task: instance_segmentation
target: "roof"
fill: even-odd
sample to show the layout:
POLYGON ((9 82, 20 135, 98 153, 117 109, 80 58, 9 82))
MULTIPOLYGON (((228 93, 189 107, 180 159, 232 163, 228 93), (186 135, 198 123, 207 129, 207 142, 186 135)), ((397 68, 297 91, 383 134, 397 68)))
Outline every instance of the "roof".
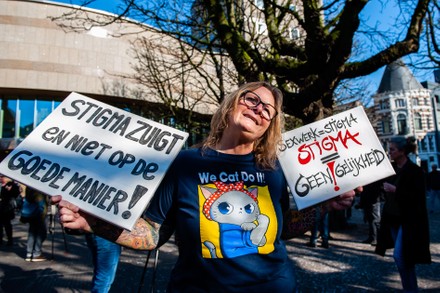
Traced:
POLYGON ((402 60, 398 59, 392 63, 387 66, 382 77, 377 93, 392 92, 404 91, 409 90, 419 89, 423 88, 421 84, 416 79, 411 72, 407 67, 402 60))

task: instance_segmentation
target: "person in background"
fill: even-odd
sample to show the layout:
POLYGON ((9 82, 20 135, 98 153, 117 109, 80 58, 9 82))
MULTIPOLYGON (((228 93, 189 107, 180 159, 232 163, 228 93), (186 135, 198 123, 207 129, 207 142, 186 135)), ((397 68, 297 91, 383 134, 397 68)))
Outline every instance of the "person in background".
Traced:
POLYGON ((13 229, 11 221, 15 218, 16 201, 20 194, 20 190, 19 186, 15 182, 4 176, 0 173, 0 181, 1 185, 0 196, 0 245, 4 244, 3 243, 3 229, 6 235, 7 241, 6 246, 13 246, 13 229))
POLYGON ((383 187, 385 194, 385 200, 381 217, 381 221, 377 244, 375 252, 380 255, 385 256, 386 250, 390 248, 394 248, 393 257, 399 272, 404 292, 418 292, 417 278, 415 264, 427 264, 431 263, 429 229, 428 217, 426 203, 426 198, 425 175, 423 170, 408 158, 408 154, 416 152, 416 144, 411 138, 407 138, 398 137, 391 140, 389 144, 389 154, 390 158, 393 163, 396 174, 385 180, 383 187))
POLYGON ((64 227, 96 234, 130 248, 146 250, 155 249, 159 244, 162 225, 167 222, 174 228, 180 254, 171 275, 167 292, 295 292, 297 288, 293 264, 287 253, 283 238, 301 235, 313 226, 317 208, 321 211, 344 209, 352 205, 355 192, 350 191, 317 206, 299 211, 289 211, 289 200, 287 184, 277 158, 283 123, 281 91, 264 81, 244 84, 225 98, 211 119, 211 131, 201 147, 181 151, 170 167, 143 216, 136 223, 131 231, 124 230, 83 212, 76 206, 57 195, 51 197, 53 205, 58 203, 61 223, 64 227))
POLYGON ((364 220, 368 225, 369 230, 368 237, 361 242, 365 243, 370 244, 374 246, 377 244, 377 237, 380 226, 381 212, 381 203, 383 196, 383 182, 380 180, 369 184, 363 187, 363 190, 360 194, 360 199, 359 204, 354 207, 359 208, 363 210, 364 216, 364 220))
POLYGON ((428 194, 430 199, 429 204, 429 209, 430 213, 434 213, 436 210, 436 202, 440 202, 440 171, 437 170, 438 166, 434 163, 431 167, 431 172, 428 173, 427 178, 427 186, 428 194))
POLYGON ((20 216, 18 215, 20 214, 22 209, 23 203, 25 196, 25 192, 26 186, 20 183, 17 183, 17 184, 19 188, 19 194, 16 199, 16 215, 20 216))
POLYGON ((25 223, 29 223, 28 237, 26 251, 26 261, 39 262, 47 260, 42 251, 42 247, 47 235, 47 226, 46 222, 47 206, 47 196, 44 194, 30 187, 26 187, 26 193, 21 214, 20 220, 25 223))
POLYGON ((322 242, 321 243, 321 247, 325 248, 329 248, 329 213, 327 212, 321 213, 321 211, 317 210, 316 215, 315 223, 313 228, 311 232, 310 240, 308 244, 309 247, 316 247, 317 243, 318 237, 321 237, 322 242))
POLYGON ((94 293, 108 293, 115 278, 121 252, 121 246, 115 243, 100 237, 94 234, 85 234, 86 241, 92 255, 92 262, 94 267, 91 292, 94 293))

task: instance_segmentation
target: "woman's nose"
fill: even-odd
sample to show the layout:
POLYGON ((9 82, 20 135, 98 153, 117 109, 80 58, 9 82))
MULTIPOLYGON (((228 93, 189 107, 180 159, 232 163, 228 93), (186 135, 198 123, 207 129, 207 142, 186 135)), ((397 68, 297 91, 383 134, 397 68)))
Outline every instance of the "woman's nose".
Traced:
POLYGON ((259 104, 253 108, 254 112, 259 113, 261 113, 263 111, 264 107, 265 106, 261 103, 259 104))

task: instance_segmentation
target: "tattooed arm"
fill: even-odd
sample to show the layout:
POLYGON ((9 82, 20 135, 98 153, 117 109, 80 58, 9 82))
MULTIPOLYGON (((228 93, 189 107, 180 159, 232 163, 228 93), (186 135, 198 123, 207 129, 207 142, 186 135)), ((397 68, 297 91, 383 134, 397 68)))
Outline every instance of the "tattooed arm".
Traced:
POLYGON ((76 230, 81 230, 88 233, 94 233, 109 240, 130 248, 140 250, 151 250, 157 247, 159 239, 159 233, 160 225, 148 219, 138 219, 131 231, 120 228, 81 211, 77 206, 69 202, 62 200, 60 196, 51 196, 51 204, 57 204, 59 209, 60 220, 64 228, 76 230))
POLYGON ((94 221, 90 224, 92 232, 113 242, 132 249, 141 250, 151 250, 157 247, 159 240, 159 234, 160 224, 158 224, 149 219, 138 219, 131 231, 120 228, 109 223, 96 218, 94 218, 94 221))

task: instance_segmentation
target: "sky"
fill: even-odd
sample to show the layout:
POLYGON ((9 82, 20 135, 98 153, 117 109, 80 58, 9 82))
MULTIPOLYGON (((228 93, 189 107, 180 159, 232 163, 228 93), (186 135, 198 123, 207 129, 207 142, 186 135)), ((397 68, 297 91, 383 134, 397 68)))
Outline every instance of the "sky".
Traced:
MULTIPOLYGON (((396 5, 396 1, 400 0, 391 1, 371 0, 366 6, 360 15, 368 19, 369 26, 374 26, 376 25, 381 29, 385 31, 396 31, 396 27, 392 21, 395 17, 400 12, 396 5)), ((117 4, 121 1, 117 0, 96 0, 88 6, 91 8, 107 11, 113 13, 117 13, 117 4)), ((379 86, 385 67, 382 68, 369 75, 362 78, 370 83, 370 91, 375 92, 379 86)), ((428 71, 415 71, 410 69, 418 81, 434 81, 434 78, 432 70, 428 71)), ((71 4, 81 4, 85 0, 58 0, 54 2, 59 2, 71 4)), ((409 58, 403 58, 404 62, 408 62, 409 58)))
MULTIPOLYGON (((396 26, 394 21, 398 15, 400 19, 401 18, 405 17, 400 11, 397 6, 396 1, 385 1, 373 0, 368 3, 365 7, 361 14, 368 18, 369 25, 378 25, 379 29, 386 31, 394 32, 398 32, 398 29, 406 33, 406 31, 400 26, 396 26)), ((430 80, 428 81, 434 81, 434 76, 432 70, 416 70, 409 68, 419 82, 430 80)), ((382 68, 373 73, 366 77, 367 78, 372 80, 376 84, 376 88, 378 88, 382 76, 385 69, 383 66, 382 68)), ((407 57, 403 57, 403 61, 408 64, 411 60, 407 57)), ((414 56, 417 54, 413 54, 414 56)))
MULTIPOLYGON (((115 13, 117 5, 120 1, 118 0, 96 0, 91 3, 88 7, 92 8, 106 11, 110 12, 115 13)), ((57 2, 71 4, 79 5, 83 3, 83 2, 87 0, 52 0, 50 1, 57 2)))

